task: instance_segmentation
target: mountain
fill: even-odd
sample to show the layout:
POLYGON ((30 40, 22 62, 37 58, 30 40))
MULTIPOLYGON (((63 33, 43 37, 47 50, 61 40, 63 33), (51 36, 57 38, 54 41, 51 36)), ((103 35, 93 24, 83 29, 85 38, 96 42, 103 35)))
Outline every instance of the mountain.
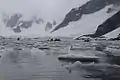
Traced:
POLYGON ((48 31, 53 28, 53 25, 49 22, 47 22, 45 29, 45 31, 48 31))
POLYGON ((45 31, 50 31, 57 23, 54 19, 53 22, 47 22, 45 27, 45 31))
POLYGON ((19 20, 22 16, 21 14, 13 14, 13 15, 9 17, 8 15, 4 15, 3 21, 6 26, 7 27, 11 27, 12 28, 17 25, 17 24, 19 20))
MULTIPOLYGON (((73 0, 57 0, 55 4, 51 1, 50 1, 43 3, 47 5, 45 8, 45 5, 42 5, 41 1, 37 0, 36 1, 32 0, 24 2, 24 1, 20 0, 19 0, 20 2, 17 1, 13 3, 8 2, 10 3, 3 2, 9 7, 4 6, 6 5, 1 5, 6 8, 4 8, 0 7, 0 19, 2 19, 2 23, 0 20, 0 35, 6 36, 6 35, 10 36, 12 35, 29 36, 33 35, 34 36, 61 36, 74 37, 82 35, 92 34, 97 32, 101 30, 97 28, 101 25, 104 27, 106 26, 101 24, 105 24, 108 19, 117 13, 120 9, 120 0, 73 0), (24 3, 24 6, 19 6, 23 4, 24 3), (3 13, 7 13, 3 15, 2 16, 3 13), (7 5, 7 4, 11 4, 12 5, 7 5), (53 6, 54 4, 54 8, 53 6), (31 11, 30 9, 31 7, 31 11)), ((118 29, 111 32, 111 30, 109 31, 105 31, 105 33, 111 34, 119 34, 115 32, 119 32, 120 30, 119 31, 118 29)))
MULTIPOLYGON (((118 28, 120 27, 120 11, 119 11, 111 17, 109 18, 104 22, 98 26, 96 32, 91 34, 82 35, 82 36, 86 36, 94 38, 97 37, 99 37, 113 31, 118 28)), ((78 36, 77 38, 79 38, 78 36)))
POLYGON ((16 33, 20 33, 21 31, 20 26, 18 26, 12 30, 16 33))
MULTIPOLYGON (((63 21, 51 31, 51 33, 58 30, 59 29, 67 26, 67 24, 68 26, 70 22, 72 22, 77 21, 81 19, 83 15, 90 14, 92 14, 99 11, 109 5, 114 5, 115 6, 119 5, 120 1, 120 0, 91 0, 81 6, 76 8, 71 9, 70 13, 69 11, 68 14, 67 13, 63 21)), ((111 12, 113 9, 109 8, 108 9, 106 12, 107 13, 111 12)))
POLYGON ((22 32, 22 29, 27 29, 31 27, 32 27, 33 23, 39 24, 40 26, 40 23, 44 23, 43 19, 39 18, 38 19, 35 15, 32 19, 28 20, 24 20, 23 15, 21 14, 16 14, 18 13, 11 15, 12 16, 4 15, 3 17, 3 21, 5 25, 5 26, 10 28, 16 33, 18 33, 22 32))
POLYGON ((58 23, 54 20, 52 24, 55 25, 58 23))
POLYGON ((120 28, 120 11, 118 12, 114 15, 105 21, 103 24, 99 25, 94 35, 94 37, 98 37, 110 32, 118 28, 119 26, 120 28))

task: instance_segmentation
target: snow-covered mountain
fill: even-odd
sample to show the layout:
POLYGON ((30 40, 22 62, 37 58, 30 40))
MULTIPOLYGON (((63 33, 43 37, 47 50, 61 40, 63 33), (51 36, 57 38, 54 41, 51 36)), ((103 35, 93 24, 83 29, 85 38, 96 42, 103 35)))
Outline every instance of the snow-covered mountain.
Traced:
MULTIPOLYGON (((120 1, 119 0, 91 0, 87 2, 81 6, 76 8, 71 9, 71 11, 68 14, 67 13, 64 19, 58 26, 55 27, 51 32, 54 32, 62 28, 67 27, 68 25, 71 25, 70 22, 81 21, 82 22, 84 17, 82 16, 91 15, 91 21, 90 22, 92 22, 92 20, 95 18, 96 19, 97 18, 97 19, 100 19, 100 17, 106 17, 105 19, 102 19, 103 20, 103 23, 105 21, 105 19, 107 20, 107 23, 105 23, 105 24, 107 24, 106 26, 104 26, 104 23, 103 24, 99 22, 97 22, 97 25, 96 26, 102 24, 103 26, 101 26, 101 27, 107 27, 107 28, 101 28, 105 30, 102 30, 102 32, 97 30, 97 33, 96 36, 100 36, 100 35, 97 35, 98 33, 102 35, 111 31, 113 31, 115 29, 119 27, 116 27, 116 25, 119 25, 118 23, 120 23, 119 21, 119 18, 118 19, 112 20, 112 19, 114 19, 114 16, 112 17, 112 19, 107 20, 108 18, 110 18, 111 16, 109 16, 109 13, 110 15, 114 15, 115 13, 112 12, 116 12, 120 10, 120 1), (101 15, 99 17, 95 17, 95 15, 92 14, 94 14, 97 13, 101 15), (100 11, 103 10, 101 14, 100 11), (105 10, 105 8, 108 8, 105 10), (108 15, 109 17, 107 17, 108 15), (112 24, 114 24, 113 26, 112 24), (109 29, 109 31, 107 29, 109 29), (111 23, 110 20, 111 20, 111 23), (104 13, 102 14, 102 13, 104 13), (109 25, 109 24, 111 24, 109 25), (110 28, 110 27, 112 27, 110 28), (93 16, 92 15, 93 15, 93 16), (116 21, 117 20, 117 21, 116 21), (109 21, 109 22, 108 21, 109 21), (118 22, 117 21, 118 21, 118 22), (111 25, 111 26, 110 25, 111 25), (115 27, 115 28, 114 27, 115 27)), ((89 23, 87 24, 88 27, 86 27, 86 30, 90 28, 90 25, 92 24, 92 25, 96 23, 96 21, 94 21, 94 23, 89 23), (88 24, 90 24, 88 25, 88 24)), ((119 16, 117 16, 117 14, 116 15, 118 18, 119 16)), ((96 29, 95 28, 93 30, 96 29)), ((100 26, 97 26, 100 27, 100 26)), ((120 14, 118 13, 118 14, 120 14)), ((86 22, 87 23, 87 22, 86 22)), ((84 28, 85 29, 85 28, 84 28)), ((91 28, 92 29, 92 28, 91 28)), ((91 31, 91 30, 90 31, 91 31)))
MULTIPOLYGON (((99 25, 103 23, 112 16, 119 11, 117 10, 116 10, 108 14, 108 13, 105 12, 110 8, 112 8, 112 6, 106 6, 105 8, 95 13, 87 15, 85 15, 81 18, 82 19, 74 22, 68 23, 70 24, 66 26, 62 28, 61 28, 58 30, 52 33, 61 34, 61 32, 63 32, 67 31, 66 34, 68 34, 73 35, 78 34, 74 37, 87 34, 91 34, 95 33, 99 25)), ((118 29, 111 32, 105 35, 108 37, 113 37, 119 34, 120 30, 119 27, 118 29)))
POLYGON ((3 18, 3 23, 4 23, 6 27, 8 27, 14 31, 16 33, 18 33, 22 32, 22 29, 27 29, 31 27, 32 27, 33 23, 40 24, 44 22, 43 19, 39 18, 38 19, 35 15, 32 19, 28 20, 24 20, 23 15, 21 14, 13 14, 12 16, 4 15, 3 18))
MULTIPOLYGON (((98 25, 102 24, 105 21, 119 11, 120 8, 119 5, 120 0, 70 0, 46 0, 19 0, 17 1, 15 0, 11 2, 11 0, 2 0, 3 3, 0 6, 0 19, 1 17, 0 26, 0 35, 3 36, 19 35, 22 36, 70 36, 72 35, 77 36, 86 34, 93 33, 97 30, 98 25), (49 33, 52 31, 53 31, 53 33, 49 33)), ((107 36, 113 36, 117 34, 118 34, 119 30, 119 29, 107 34, 107 36)))
POLYGON ((39 35, 41 31, 43 36, 48 32, 46 31, 48 31, 53 28, 53 26, 57 25, 56 24, 56 22, 54 19, 53 22, 48 22, 50 21, 45 22, 42 18, 35 16, 31 16, 31 18, 29 19, 25 19, 23 14, 15 13, 16 14, 8 15, 4 14, 2 17, 2 23, 3 23, 5 28, 14 33, 14 35, 18 35, 22 36, 26 35, 24 36, 30 35, 34 35, 32 36, 37 35, 39 36, 38 33, 39 35), (38 28, 39 27, 41 28, 38 28), (39 29, 36 29, 37 28, 39 29))

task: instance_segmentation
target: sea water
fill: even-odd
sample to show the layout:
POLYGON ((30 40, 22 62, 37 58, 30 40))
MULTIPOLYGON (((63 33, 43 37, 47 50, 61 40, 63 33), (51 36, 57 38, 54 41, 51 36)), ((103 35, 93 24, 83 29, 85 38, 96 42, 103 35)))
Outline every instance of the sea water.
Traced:
MULTIPOLYGON (((87 70, 79 69, 79 68, 74 70, 71 72, 70 72, 66 69, 65 69, 64 65, 67 65, 73 62, 67 61, 59 61, 58 58, 59 55, 69 54, 69 46, 72 45, 79 47, 88 47, 93 43, 91 42, 84 42, 80 41, 68 40, 57 42, 42 41, 40 40, 37 42, 33 40, 29 41, 23 41, 25 40, 19 41, 9 41, 9 40, 4 43, 9 43, 5 45, 1 43, 1 46, 3 46, 6 48, 0 52, 1 57, 0 60, 0 80, 114 80, 116 79, 110 78, 107 76, 108 78, 102 78, 105 76, 101 76, 97 78, 96 77, 86 78, 85 76, 90 74, 92 73, 85 71, 87 70), (37 47, 48 47, 51 49, 47 50, 41 50, 37 47), (38 45, 40 46, 35 47, 34 48, 34 44, 38 45), (17 44, 19 45, 16 45, 17 44)), ((84 51, 80 51, 76 50, 78 51, 74 51, 71 53, 75 53, 80 54, 78 53, 84 54, 84 51)), ((115 73, 116 77, 118 77, 120 74, 114 71, 112 70, 114 69, 108 69, 115 73)), ((104 57, 102 53, 103 61, 103 62, 106 61, 105 56, 104 57)), ((90 49, 90 52, 92 52, 92 49, 90 49)), ((118 80, 120 79, 119 77, 118 80)), ((94 50, 93 51, 94 53, 94 50)))

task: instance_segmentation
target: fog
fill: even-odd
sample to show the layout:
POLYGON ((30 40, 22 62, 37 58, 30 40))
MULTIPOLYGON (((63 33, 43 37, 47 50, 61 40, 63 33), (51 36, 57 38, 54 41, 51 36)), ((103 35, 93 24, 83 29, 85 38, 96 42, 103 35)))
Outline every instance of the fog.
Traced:
POLYGON ((50 20, 53 19, 59 19, 63 18, 68 11, 70 11, 70 9, 86 2, 86 0, 0 0, 0 11, 4 13, 4 12, 7 13, 11 14, 14 13, 21 13, 25 15, 25 16, 29 16, 37 14, 38 15, 44 18, 45 19, 49 20, 50 18, 50 20))

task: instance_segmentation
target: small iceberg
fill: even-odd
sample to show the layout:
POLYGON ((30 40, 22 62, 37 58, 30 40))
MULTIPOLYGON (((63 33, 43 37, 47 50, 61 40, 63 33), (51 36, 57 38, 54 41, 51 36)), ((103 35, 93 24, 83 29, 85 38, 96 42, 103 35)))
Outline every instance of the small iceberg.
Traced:
POLYGON ((91 50, 93 48, 89 47, 73 47, 72 44, 69 48, 69 50, 91 50))
POLYGON ((51 48, 45 47, 40 47, 37 49, 44 50, 49 50, 51 48))
POLYGON ((104 74, 108 74, 108 72, 111 73, 113 72, 108 70, 114 70, 112 69, 119 70, 120 68, 120 66, 115 64, 101 63, 97 63, 97 64, 93 62, 86 64, 79 62, 81 61, 77 61, 75 62, 72 64, 73 63, 63 66, 63 67, 67 69, 71 74, 72 70, 79 70, 83 69, 91 73, 92 73, 92 74, 97 76, 96 72, 97 73, 101 73, 101 75, 104 74))
POLYGON ((120 57, 120 49, 111 48, 107 47, 103 52, 104 52, 108 55, 118 57, 120 57))
POLYGON ((89 52, 88 55, 82 54, 73 54, 59 55, 58 58, 60 60, 64 60, 71 61, 75 61, 88 62, 98 62, 99 57, 98 57, 94 55, 89 55, 89 52))

